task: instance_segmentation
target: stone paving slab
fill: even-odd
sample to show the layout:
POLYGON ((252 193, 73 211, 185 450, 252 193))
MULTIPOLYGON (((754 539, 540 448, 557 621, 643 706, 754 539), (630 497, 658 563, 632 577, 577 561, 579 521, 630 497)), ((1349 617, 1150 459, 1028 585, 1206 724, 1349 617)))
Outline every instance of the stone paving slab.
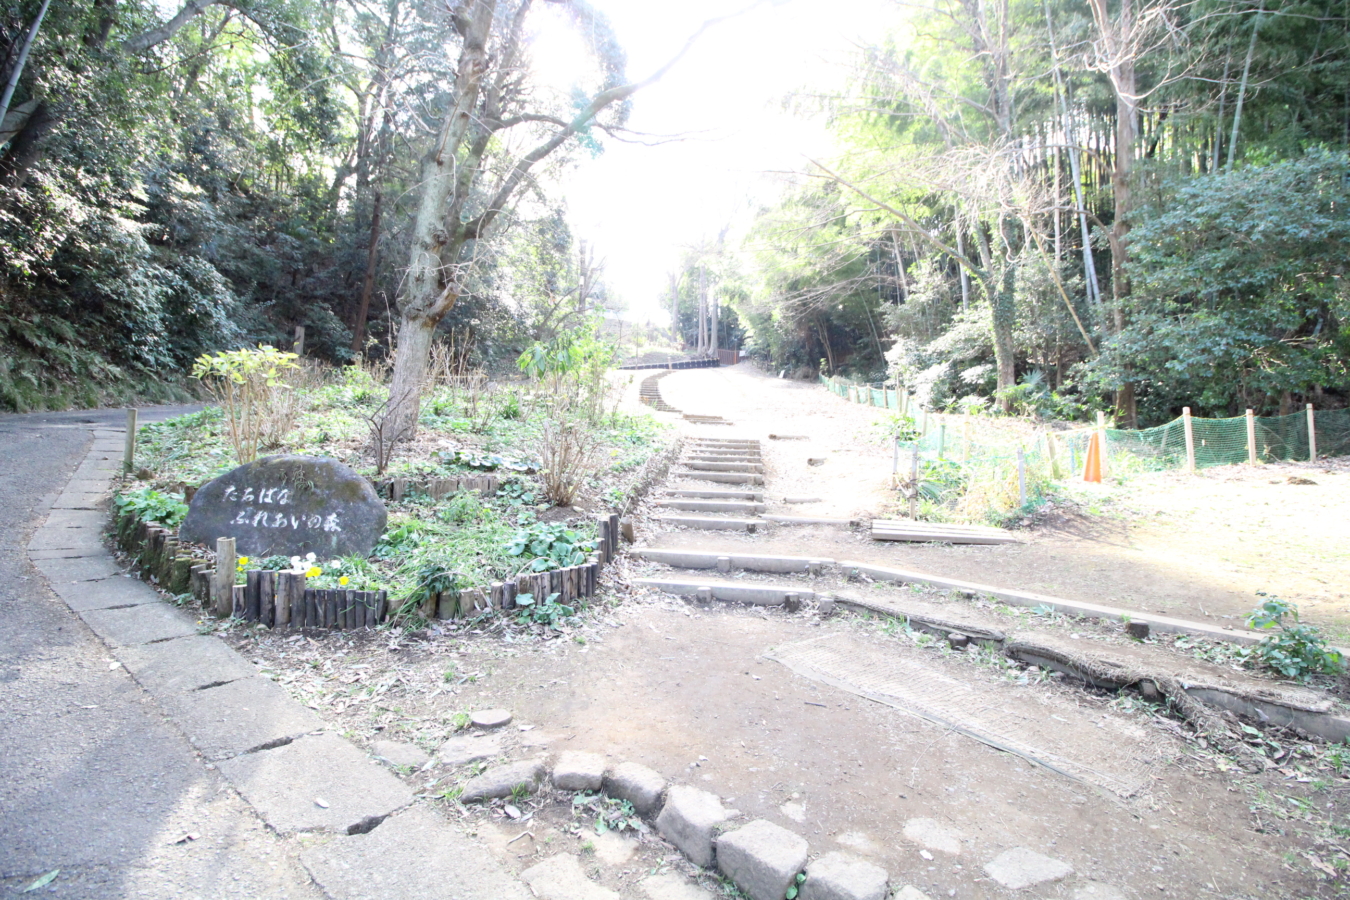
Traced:
POLYGON ((308 845, 301 851, 301 861, 312 877, 332 900, 529 900, 530 895, 519 882, 505 873, 488 852, 431 812, 418 806, 388 818, 368 834, 306 838, 308 845))
POLYGON ((125 667, 145 689, 160 698, 258 676, 256 667, 215 637, 206 635, 195 635, 178 639, 131 647, 119 648, 115 654, 125 667))
POLYGON ((102 490, 93 493, 73 491, 63 492, 52 505, 52 509, 101 509, 107 497, 107 490, 102 490))
POLYGON ((1006 851, 984 865, 985 872, 995 881, 1009 890, 1019 890, 1036 885, 1060 880, 1074 873, 1068 864, 1025 848, 1018 847, 1006 851))
POLYGON ((130 606, 161 602, 161 597, 151 586, 134 578, 118 575, 95 580, 52 584, 52 590, 77 613, 91 610, 130 606))
POLYGON ((64 494, 81 493, 103 496, 109 493, 109 483, 107 479, 85 479, 83 480, 72 480, 65 486, 64 494))
POLYGON ((256 674, 215 687, 163 695, 159 698, 171 716, 201 753, 211 760, 225 759, 285 742, 322 728, 324 724, 313 713, 288 697, 280 686, 265 677, 256 674))
POLYGON ((194 635, 198 632, 194 620, 184 613, 163 603, 148 603, 124 608, 91 609, 79 613, 88 626, 106 642, 115 646, 128 646, 194 635))
POLYGON ((107 556, 107 550, 100 542, 67 549, 58 549, 28 550, 29 560, 52 560, 83 559, 107 556))
POLYGON ((65 549, 77 547, 89 547, 97 549, 103 549, 101 534, 98 530, 89 528, 57 527, 44 526, 35 531, 27 546, 30 551, 65 549))
MULTIPOLYGON (((402 782, 345 741, 329 733, 302 737, 280 748, 240 756, 218 764, 221 772, 274 830, 281 833, 325 831, 343 834, 360 833, 413 801, 413 793, 402 782)), ((434 855, 424 847, 415 847, 429 866, 434 855)))
POLYGON ((34 566, 42 572, 53 585, 92 581, 122 574, 122 570, 110 556, 54 560, 33 560, 34 566))
POLYGON ((101 533, 108 520, 106 510, 53 510, 48 515, 44 527, 49 528, 65 528, 92 529, 101 533))

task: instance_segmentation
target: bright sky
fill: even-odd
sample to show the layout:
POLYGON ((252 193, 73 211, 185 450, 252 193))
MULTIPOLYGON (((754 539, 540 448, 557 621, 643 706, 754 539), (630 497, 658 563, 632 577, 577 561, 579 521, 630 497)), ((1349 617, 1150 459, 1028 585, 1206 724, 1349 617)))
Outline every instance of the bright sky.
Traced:
MULTIPOLYGON (((897 8, 886 0, 777 0, 711 29, 663 80, 636 95, 629 126, 638 132, 687 135, 685 140, 651 147, 606 141, 606 153, 568 173, 565 189, 574 234, 591 243, 606 262, 605 277, 614 293, 628 304, 627 318, 669 324, 659 305, 682 249, 731 226, 733 239, 748 223, 756 207, 771 200, 779 189, 773 171, 800 169, 806 155, 829 154, 830 143, 822 124, 784 110, 784 98, 796 89, 826 90, 843 85, 848 62, 858 43, 878 40, 897 8)), ((744 7, 735 0, 684 0, 678 3, 655 3, 648 0, 592 0, 608 14, 628 55, 628 77, 643 78, 669 60, 704 20, 744 7)), ((535 63, 547 67, 559 64, 538 49, 535 63)))

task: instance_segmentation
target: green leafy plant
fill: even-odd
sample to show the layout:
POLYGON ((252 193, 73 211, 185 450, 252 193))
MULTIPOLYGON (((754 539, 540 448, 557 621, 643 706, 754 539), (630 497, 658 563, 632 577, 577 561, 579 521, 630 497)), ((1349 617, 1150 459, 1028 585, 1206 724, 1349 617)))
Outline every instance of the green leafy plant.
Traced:
POLYGON ((200 356, 195 363, 191 374, 203 382, 224 410, 237 461, 241 463, 253 462, 266 433, 289 430, 275 421, 282 393, 290 390, 283 377, 288 369, 298 369, 296 354, 279 351, 267 344, 255 348, 226 351, 200 356))
POLYGON ((557 602, 558 593, 552 593, 543 602, 537 602, 532 594, 525 593, 516 595, 515 602, 520 611, 517 615, 517 621, 522 624, 537 623, 546 625, 556 630, 557 623, 563 619, 575 615, 575 608, 557 602))
POLYGON ((506 551, 509 556, 531 559, 530 570, 538 572, 582 564, 596 548, 597 541, 583 539, 580 534, 561 523, 536 523, 516 533, 509 544, 506 551))
POLYGON ((1345 660, 1340 652, 1328 646, 1326 640, 1317 628, 1300 622, 1297 606, 1281 599, 1258 592, 1264 600, 1246 619, 1248 626, 1257 630, 1277 630, 1277 632, 1264 638, 1249 651, 1248 659, 1293 679, 1304 680, 1315 674, 1338 674, 1345 670, 1345 660))
POLYGON ((798 873, 793 882, 788 888, 785 895, 785 900, 796 900, 806 879, 805 873, 798 873))
POLYGON ((115 495, 113 502, 118 512, 134 512, 140 519, 155 522, 167 527, 175 527, 186 517, 189 507, 180 499, 153 489, 145 487, 115 495))

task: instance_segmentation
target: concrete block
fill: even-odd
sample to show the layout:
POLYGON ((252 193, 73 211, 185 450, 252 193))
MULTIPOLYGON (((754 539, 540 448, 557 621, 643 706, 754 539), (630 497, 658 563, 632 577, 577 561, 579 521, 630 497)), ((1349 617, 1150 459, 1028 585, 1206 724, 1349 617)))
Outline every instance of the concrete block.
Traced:
POLYGON ((85 510, 102 509, 108 493, 104 490, 92 493, 68 491, 62 493, 52 505, 52 509, 81 509, 85 510))
POLYGON ((530 900, 529 892, 476 843, 426 809, 415 807, 389 817, 369 833, 346 836, 311 837, 300 853, 300 861, 328 898, 340 900, 530 900))
POLYGON ((161 597, 151 586, 137 579, 115 575, 114 576, 92 581, 65 582, 52 584, 52 589, 73 611, 80 612, 91 610, 130 606, 161 602, 161 597))
POLYGON ((438 762, 444 765, 457 766, 498 756, 502 753, 502 744, 499 736, 478 734, 476 735, 462 735, 449 738, 440 748, 437 753, 438 762))
POLYGON ((578 859, 566 853, 553 856, 522 872, 520 877, 540 900, 620 900, 619 894, 592 882, 586 875, 578 859))
POLYGON ((672 872, 662 874, 654 875, 644 879, 639 886, 648 900, 714 900, 712 893, 689 881, 679 874, 672 872))
POLYGON ((888 875, 885 870, 873 864, 841 852, 830 852, 810 863, 806 870, 806 879, 799 894, 800 900, 886 900, 888 875))
POLYGON ((561 754, 554 766, 551 778, 553 785, 561 790, 584 791, 599 791, 602 787, 606 764, 605 758, 597 754, 578 751, 568 751, 561 754))
POLYGON ((944 826, 935 819, 927 818, 914 818, 906 821, 903 827, 903 834, 906 839, 926 849, 955 856, 961 854, 961 834, 944 826))
POLYGON ((75 559, 47 560, 36 560, 32 563, 53 585, 96 580, 122 574, 122 570, 110 556, 106 556, 75 559))
POLYGON ((1019 890, 1036 885, 1060 880, 1074 873, 1072 867, 1063 862, 1024 848, 1017 847, 1006 851, 984 865, 984 871, 995 881, 1009 890, 1019 890))
POLYGON ((119 648, 114 653, 136 680, 150 693, 160 698, 258 676, 258 669, 216 637, 203 635, 195 635, 167 641, 119 648))
POLYGON ((129 646, 194 635, 198 632, 194 619, 181 611, 164 603, 138 605, 124 608, 93 609, 82 611, 79 615, 93 631, 106 642, 115 646, 129 646))
MULTIPOLYGON (((394 812, 412 803, 413 793, 402 782, 345 741, 329 733, 302 737, 278 748, 239 756, 218 764, 221 772, 273 830, 283 834, 318 831, 353 834, 366 832, 394 812)), ((431 858, 425 847, 417 847, 417 851, 431 858)))
POLYGON ((658 773, 648 768, 632 762, 624 762, 616 766, 605 777, 603 786, 605 793, 612 797, 629 801, 640 815, 649 816, 658 809, 665 786, 665 779, 658 773))
POLYGON ((171 716, 201 753, 209 759, 220 760, 278 745, 323 728, 323 723, 311 711, 288 697, 279 685, 259 674, 215 687, 162 696, 161 700, 171 716))
POLYGON ((717 795, 685 785, 675 785, 670 788, 663 808, 656 821, 657 830, 677 847, 696 865, 709 868, 714 863, 714 842, 717 828, 729 818, 717 795))
POLYGON ((61 560, 98 557, 108 556, 108 549, 102 545, 101 541, 92 541, 82 545, 63 549, 28 549, 28 558, 33 561, 44 560, 61 560))
POLYGON ((718 869, 752 900, 783 900, 787 890, 806 864, 808 848, 807 842, 796 834, 765 820, 756 820, 740 828, 721 834, 715 842, 718 869))
POLYGON ((108 514, 101 510, 87 510, 53 509, 47 516, 44 527, 50 529, 56 528, 67 529, 90 529, 101 534, 104 528, 108 523, 108 514))
POLYGON ((544 762, 540 759, 530 759, 491 768, 466 783, 460 799, 463 803, 475 802, 489 799, 510 797, 517 788, 523 785, 529 793, 533 793, 542 781, 545 773, 544 762))

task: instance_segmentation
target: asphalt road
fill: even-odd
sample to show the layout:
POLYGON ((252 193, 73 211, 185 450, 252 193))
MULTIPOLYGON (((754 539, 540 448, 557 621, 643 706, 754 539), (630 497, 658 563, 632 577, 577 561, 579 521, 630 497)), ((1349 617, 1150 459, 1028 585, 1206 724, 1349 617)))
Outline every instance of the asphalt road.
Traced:
MULTIPOLYGON (((296 861, 294 844, 277 838, 203 760, 94 635, 72 614, 26 557, 27 541, 91 445, 94 427, 120 427, 126 417, 120 409, 0 416, 0 895, 10 896, 55 869, 60 873, 34 896, 81 898, 322 898, 296 861)), ((142 412, 142 421, 192 409, 163 407, 142 412)))

